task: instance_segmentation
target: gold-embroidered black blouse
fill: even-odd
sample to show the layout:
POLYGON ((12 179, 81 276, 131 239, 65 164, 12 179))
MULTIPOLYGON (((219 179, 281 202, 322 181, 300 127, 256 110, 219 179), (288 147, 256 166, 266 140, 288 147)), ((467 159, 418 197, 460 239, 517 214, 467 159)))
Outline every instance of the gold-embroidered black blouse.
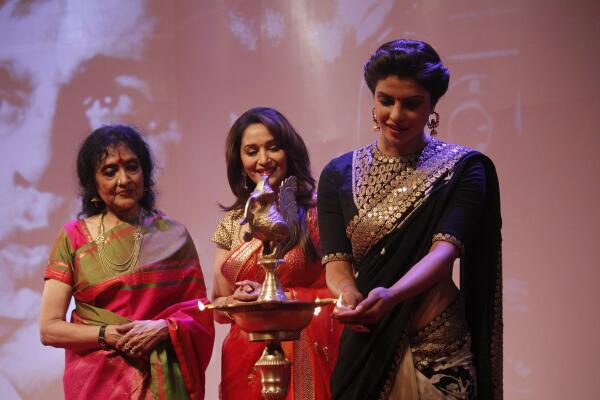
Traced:
MULTIPOLYGON (((451 177, 453 166, 471 149, 461 146, 448 144, 432 138, 425 148, 419 153, 404 157, 392 157, 383 154, 374 143, 360 149, 345 154, 331 161, 322 172, 319 183, 318 200, 319 222, 321 233, 321 245, 324 256, 322 260, 323 264, 335 260, 342 260, 358 263, 375 244, 393 230, 399 227, 403 222, 428 196, 431 189, 440 181, 451 177)), ((430 241, 442 240, 452 243, 462 252, 464 248, 461 235, 457 236, 455 230, 441 226, 439 231, 434 234, 430 241)))

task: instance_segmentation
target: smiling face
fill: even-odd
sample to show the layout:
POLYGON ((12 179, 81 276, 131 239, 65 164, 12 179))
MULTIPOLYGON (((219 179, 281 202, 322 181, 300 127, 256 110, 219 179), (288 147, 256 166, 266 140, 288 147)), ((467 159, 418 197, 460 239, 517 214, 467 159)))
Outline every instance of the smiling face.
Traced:
POLYGON ((269 176, 269 183, 272 188, 276 189, 285 177, 287 172, 287 164, 286 155, 283 149, 281 149, 275 139, 265 125, 258 123, 249 125, 244 131, 241 142, 240 151, 241 162, 246 173, 251 180, 255 183, 260 182, 260 177, 265 175, 269 176))
POLYGON ((121 217, 127 218, 128 215, 135 214, 138 209, 140 200, 144 193, 144 179, 140 161, 136 154, 127 146, 123 144, 118 144, 109 148, 106 156, 101 162, 97 169, 95 177, 97 190, 100 197, 106 206, 107 210, 121 217))
POLYGON ((385 153, 391 155, 405 155, 420 151, 428 141, 428 136, 424 133, 424 128, 433 109, 429 93, 412 78, 401 78, 394 76, 390 76, 377 82, 374 93, 375 117, 381 129, 381 135, 379 141, 379 147, 385 153))

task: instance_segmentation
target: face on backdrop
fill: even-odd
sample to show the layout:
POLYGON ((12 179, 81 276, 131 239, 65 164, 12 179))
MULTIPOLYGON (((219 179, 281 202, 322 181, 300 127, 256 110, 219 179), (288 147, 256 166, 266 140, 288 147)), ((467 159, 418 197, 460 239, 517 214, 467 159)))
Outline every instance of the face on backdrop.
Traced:
MULTIPOLYGON (((116 0, 83 5, 74 0, 25 2, 12 0, 0 5, 0 32, 10 45, 0 46, 0 144, 2 151, 0 162, 0 219, 4 221, 0 226, 0 243, 14 234, 31 232, 48 227, 51 213, 76 195, 72 187, 65 187, 64 182, 70 178, 74 159, 57 161, 57 153, 67 149, 61 141, 71 141, 74 147, 80 143, 85 133, 107 122, 125 121, 140 110, 138 100, 152 98, 153 94, 147 82, 134 74, 117 72, 118 67, 108 68, 112 84, 107 86, 105 77, 88 77, 87 82, 75 83, 79 92, 92 91, 94 81, 103 80, 105 92, 98 98, 89 95, 82 99, 78 109, 56 109, 65 87, 69 87, 74 77, 85 75, 78 67, 96 58, 108 60, 119 59, 126 63, 128 59, 138 57, 146 36, 153 31, 153 23, 145 17, 145 4, 141 0, 128 2, 124 5, 116 0), (51 163, 62 170, 47 173, 51 163), (70 121, 55 127, 56 121, 70 121), (112 22, 109 26, 104 23, 108 17, 112 22)), ((150 120, 147 127, 136 123, 144 129, 158 134, 148 141, 153 145, 179 139, 176 124, 150 120)), ((70 203, 70 214, 75 214, 75 208, 70 203)), ((27 252, 30 246, 21 250, 27 252)))
MULTIPOLYGON (((147 82, 130 73, 110 77, 121 90, 121 94, 109 93, 97 101, 92 97, 83 100, 80 109, 60 108, 60 100, 82 64, 99 57, 124 61, 137 56, 147 35, 152 32, 153 23, 146 18, 143 1, 122 2, 114 0, 83 5, 75 0, 36 1, 32 2, 9 0, 0 4, 0 36, 4 44, 0 48, 0 217, 0 262, 7 267, 0 285, 0 316, 3 321, 0 331, 0 393, 11 398, 42 397, 49 392, 50 385, 60 385, 64 352, 58 349, 41 348, 37 323, 43 269, 58 225, 49 226, 50 216, 55 215, 77 195, 75 191, 65 191, 65 182, 74 169, 75 158, 63 161, 65 153, 58 143, 70 140, 77 146, 94 125, 119 119, 134 108, 134 96, 127 96, 129 92, 142 93, 144 97, 152 96, 147 82), (56 127, 57 119, 71 122, 56 127), (108 17, 113 23, 109 25, 104 24, 108 17), (51 164, 61 170, 49 170, 51 164)), ((137 193, 129 183, 118 197, 126 197, 137 193)), ((70 210, 60 216, 62 224, 71 216, 70 210)), ((87 91, 87 84, 77 84, 76 91, 87 91)))
POLYGON ((286 176, 287 170, 287 163, 285 151, 281 149, 274 138, 265 125, 261 124, 250 124, 244 131, 241 142, 240 156, 245 172, 254 183, 258 183, 262 176, 269 176, 269 183, 275 190, 286 176))
POLYGON ((60 202, 60 196, 38 190, 35 185, 42 174, 49 160, 50 130, 59 88, 55 78, 60 74, 60 68, 54 62, 50 53, 52 49, 44 47, 44 37, 50 34, 52 25, 58 23, 56 4, 43 3, 17 14, 17 3, 11 2, 0 8, 0 24, 4 37, 10 38, 11 46, 0 46, 0 145, 2 150, 0 161, 0 218, 4 222, 0 228, 0 241, 15 230, 27 231, 47 225, 48 215, 60 202))

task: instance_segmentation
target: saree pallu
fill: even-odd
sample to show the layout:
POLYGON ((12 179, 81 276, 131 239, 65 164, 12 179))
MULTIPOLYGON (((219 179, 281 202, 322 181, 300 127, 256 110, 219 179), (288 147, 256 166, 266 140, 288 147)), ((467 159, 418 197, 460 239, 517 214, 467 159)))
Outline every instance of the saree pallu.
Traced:
MULTIPOLYGON (((321 311, 301 333, 299 340, 281 342, 287 358, 292 362, 291 378, 286 399, 330 399, 330 379, 337 357, 339 336, 342 329, 341 325, 330 317, 334 305, 323 307, 321 311)), ((242 399, 262 399, 261 390, 261 376, 254 366, 264 350, 264 342, 249 342, 247 335, 232 322, 231 328, 223 343, 222 354, 222 372, 219 397, 223 400, 242 399)), ((294 247, 284 256, 284 262, 278 269, 279 280, 291 299, 301 300, 332 297, 326 286, 324 271, 319 261, 307 262, 302 250, 298 247, 294 247)), ((235 244, 230 254, 221 267, 222 274, 231 284, 243 280, 264 281, 264 271, 257 265, 262 251, 262 243, 254 238, 249 242, 235 244)), ((318 233, 313 232, 311 239, 318 244, 318 233)))
MULTIPOLYGON (((77 351, 66 349, 66 363, 63 381, 66 399, 204 399, 204 373, 210 359, 214 338, 214 328, 211 313, 198 310, 198 301, 206 296, 204 281, 194 244, 184 226, 155 211, 145 218, 142 229, 143 240, 137 266, 122 272, 115 272, 102 266, 98 252, 98 246, 91 238, 84 221, 77 220, 65 225, 54 245, 45 274, 45 279, 55 279, 72 286, 76 306, 70 322, 95 325, 121 324, 136 320, 166 319, 171 342, 163 342, 146 358, 134 359, 116 350, 77 351)), ((106 233, 104 249, 112 260, 123 260, 131 251, 135 226, 121 223, 106 233)))
MULTIPOLYGON (((415 190, 411 197, 411 207, 388 234, 371 246, 356 266, 357 271, 356 284, 365 297, 374 287, 390 287, 430 251, 432 238, 439 230, 440 221, 452 212, 449 208, 464 171, 475 162, 483 165, 485 177, 485 194, 476 223, 469 226, 469 241, 462 244, 460 290, 465 302, 465 315, 472 342, 470 347, 476 372, 478 399, 502 399, 502 291, 500 245, 501 240, 500 231, 501 225, 498 182, 494 166, 488 158, 476 152, 467 152, 463 155, 458 156, 448 167, 443 165, 430 179, 410 187, 415 190)), ((416 300, 411 299, 398 305, 367 333, 359 333, 346 329, 342 335, 338 362, 332 380, 333 399, 389 399, 399 370, 406 365, 404 355, 413 358, 406 352, 407 328, 416 300)), ((414 371, 414 361, 409 361, 414 371)))

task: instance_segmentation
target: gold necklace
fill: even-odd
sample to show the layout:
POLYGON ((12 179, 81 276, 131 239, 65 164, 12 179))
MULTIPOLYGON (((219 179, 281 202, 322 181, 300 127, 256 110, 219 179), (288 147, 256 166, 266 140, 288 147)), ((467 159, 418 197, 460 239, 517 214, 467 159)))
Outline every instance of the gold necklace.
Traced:
POLYGON ((136 230, 133 234, 134 242, 133 248, 131 253, 126 260, 120 262, 112 260, 106 252, 104 247, 106 242, 103 220, 106 212, 101 213, 97 237, 95 241, 98 247, 99 260, 105 273, 108 275, 116 276, 134 268, 137 264, 142 243, 143 237, 142 227, 144 216, 144 209, 140 211, 138 223, 136 230))

